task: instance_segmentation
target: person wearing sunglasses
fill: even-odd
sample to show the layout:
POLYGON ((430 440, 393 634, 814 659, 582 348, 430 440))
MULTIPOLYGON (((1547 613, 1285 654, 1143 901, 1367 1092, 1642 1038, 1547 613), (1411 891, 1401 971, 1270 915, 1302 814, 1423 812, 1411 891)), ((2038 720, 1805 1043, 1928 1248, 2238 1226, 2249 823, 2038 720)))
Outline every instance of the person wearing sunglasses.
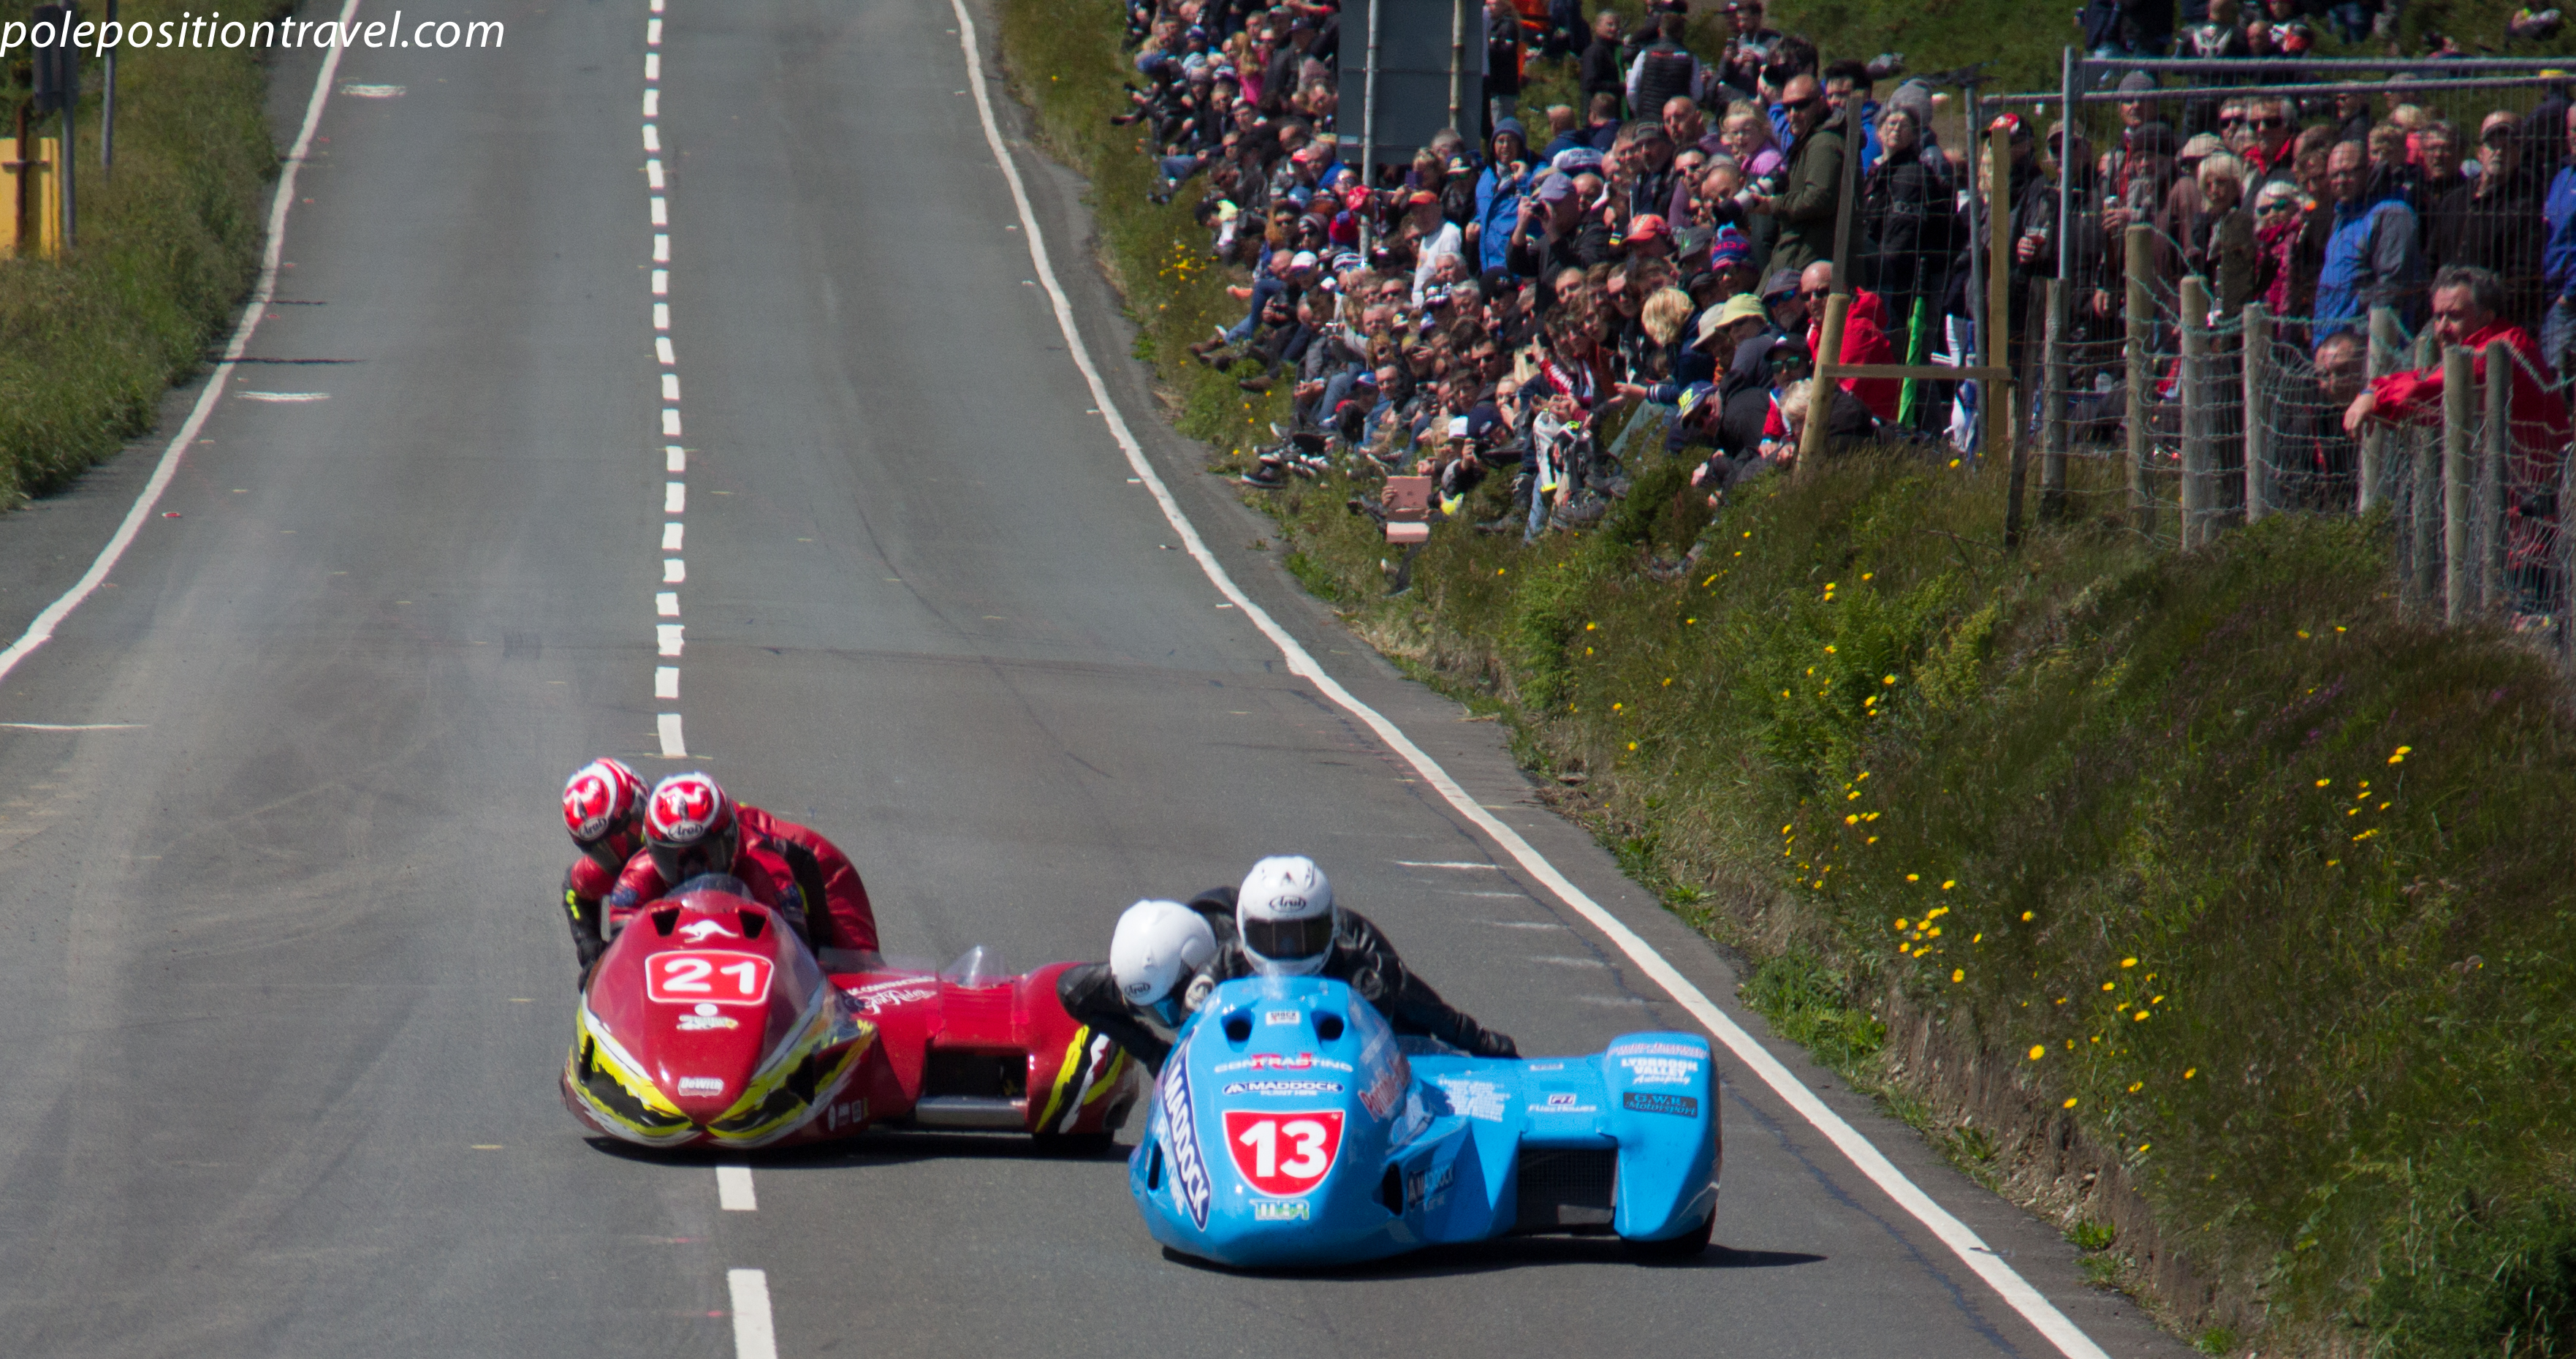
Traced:
POLYGON ((1844 119, 1826 108, 1819 82, 1813 75, 1802 74, 1792 77, 1783 88, 1780 102, 1792 134, 1792 150, 1784 173, 1784 187, 1778 195, 1755 197, 1751 210, 1772 216, 1779 228, 1770 263, 1775 270, 1804 270, 1808 265, 1830 256, 1835 218, 1841 192, 1842 164, 1846 144, 1844 119))

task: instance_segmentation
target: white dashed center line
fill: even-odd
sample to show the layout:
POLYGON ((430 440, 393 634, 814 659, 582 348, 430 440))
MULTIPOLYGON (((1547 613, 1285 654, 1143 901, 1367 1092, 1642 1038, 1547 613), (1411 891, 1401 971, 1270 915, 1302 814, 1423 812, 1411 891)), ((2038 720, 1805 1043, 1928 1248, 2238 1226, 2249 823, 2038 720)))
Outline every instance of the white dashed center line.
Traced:
POLYGON ((721 1164, 716 1167, 721 1209, 727 1211, 756 1212, 757 1203, 751 1167, 744 1164, 721 1164))
POLYGON ((757 1269, 733 1269, 728 1271, 728 1282, 733 1306, 736 1359, 776 1359, 777 1351, 765 1272, 757 1269))

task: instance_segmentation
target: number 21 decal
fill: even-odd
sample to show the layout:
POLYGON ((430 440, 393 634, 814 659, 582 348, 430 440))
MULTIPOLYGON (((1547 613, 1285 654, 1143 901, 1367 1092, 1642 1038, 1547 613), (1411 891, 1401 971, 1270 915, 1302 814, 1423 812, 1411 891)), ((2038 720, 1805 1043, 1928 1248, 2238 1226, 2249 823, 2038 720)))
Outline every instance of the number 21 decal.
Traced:
POLYGON ((672 951, 654 955, 648 962, 648 998, 656 1002, 677 1004, 711 1002, 720 1005, 754 1005, 766 1002, 772 969, 771 961, 756 955, 721 951, 672 951))

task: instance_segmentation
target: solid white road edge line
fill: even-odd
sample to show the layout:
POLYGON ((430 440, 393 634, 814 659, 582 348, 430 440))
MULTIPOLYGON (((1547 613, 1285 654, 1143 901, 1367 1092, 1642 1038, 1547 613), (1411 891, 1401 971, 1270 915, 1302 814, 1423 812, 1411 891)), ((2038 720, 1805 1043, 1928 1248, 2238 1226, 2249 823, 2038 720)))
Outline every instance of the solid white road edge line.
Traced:
POLYGON ((751 1167, 746 1164, 720 1164, 715 1168, 721 1209, 725 1211, 750 1212, 758 1209, 751 1167))
POLYGON ((1512 829, 1474 801, 1456 781, 1390 721, 1347 691, 1282 627, 1244 593, 1216 559, 1148 460, 1112 399, 1078 331, 1069 301, 1054 273, 1027 192, 998 127, 982 68, 976 28, 963 0, 951 0, 985 138, 1009 186, 1033 260, 1069 350, 1114 437, 1193 558, 1221 594, 1240 607, 1281 653, 1292 672, 1312 682, 1329 700, 1365 724, 1402 757, 1464 817, 1478 826, 1506 853, 1611 941, 1897 1203, 1935 1235, 2068 1359, 2110 1359, 2099 1346, 1960 1221, 1930 1197, 1635 932, 1594 901, 1512 829))
POLYGON ((776 1359, 777 1352, 768 1288, 764 1271, 757 1269, 729 1269, 727 1275, 733 1313, 733 1325, 737 1359, 776 1359))
MULTIPOLYGON (((0 678, 5 678, 20 660, 50 639, 63 620, 102 585, 172 482, 186 448, 194 441, 222 395, 273 295, 281 263, 285 222, 295 194, 299 171, 313 140, 345 48, 334 45, 318 71, 297 138, 287 156, 272 201, 260 271, 250 297, 214 371, 123 522, 78 582, 31 621, 26 631, 0 654, 0 678)), ((348 32, 361 0, 346 0, 337 22, 348 32)))

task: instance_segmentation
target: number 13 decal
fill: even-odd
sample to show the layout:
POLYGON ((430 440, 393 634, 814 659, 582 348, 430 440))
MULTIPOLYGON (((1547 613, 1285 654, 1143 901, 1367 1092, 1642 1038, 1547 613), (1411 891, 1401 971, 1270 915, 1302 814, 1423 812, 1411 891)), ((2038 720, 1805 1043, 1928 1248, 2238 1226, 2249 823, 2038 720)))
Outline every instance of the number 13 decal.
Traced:
POLYGON ((721 1005, 754 1005, 766 1002, 772 969, 771 961, 756 955, 722 951, 672 951, 654 955, 648 962, 648 998, 654 1002, 677 1003, 710 1002, 721 1005))
POLYGON ((1295 1196, 1311 1191, 1328 1174, 1337 1156, 1344 1116, 1342 1111, 1286 1112, 1227 1110, 1224 1115, 1229 1153, 1239 1174, 1259 1192, 1275 1196, 1295 1196))

